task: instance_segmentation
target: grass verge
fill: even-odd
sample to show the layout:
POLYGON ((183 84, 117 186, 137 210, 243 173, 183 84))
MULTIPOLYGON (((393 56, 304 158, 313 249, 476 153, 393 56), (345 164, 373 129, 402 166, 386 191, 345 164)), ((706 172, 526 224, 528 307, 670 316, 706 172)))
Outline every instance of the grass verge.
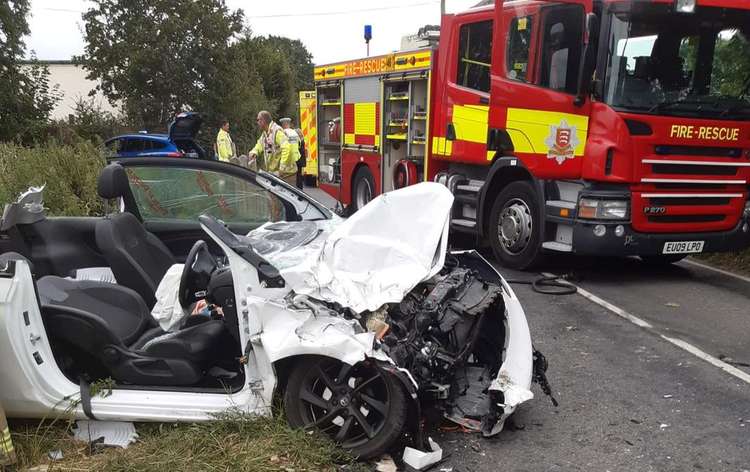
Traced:
POLYGON ((300 471, 367 471, 366 465, 355 463, 351 456, 321 435, 290 429, 282 417, 258 418, 240 414, 231 414, 209 422, 190 424, 164 424, 140 423, 136 425, 140 440, 126 449, 94 447, 72 439, 70 430, 74 423, 67 421, 11 421, 12 437, 18 458, 20 471, 35 466, 48 466, 47 470, 74 471, 226 471, 281 472, 300 471), (48 454, 59 449, 63 455, 62 460, 51 461, 48 454))
POLYGON ((695 258, 698 260, 723 269, 740 274, 750 276, 750 249, 736 253, 721 253, 702 255, 695 258))

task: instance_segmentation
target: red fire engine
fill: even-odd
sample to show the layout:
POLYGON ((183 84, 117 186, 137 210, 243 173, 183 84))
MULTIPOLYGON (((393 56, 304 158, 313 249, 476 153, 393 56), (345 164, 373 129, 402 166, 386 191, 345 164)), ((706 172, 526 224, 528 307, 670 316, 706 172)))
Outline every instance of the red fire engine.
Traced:
POLYGON ((315 67, 319 144, 319 186, 354 211, 382 192, 427 179, 445 184, 456 196, 450 229, 473 234, 489 243, 500 262, 512 268, 529 268, 543 252, 607 255, 635 255, 654 263, 671 263, 692 253, 728 251, 750 246, 750 122, 750 2, 743 0, 489 0, 465 12, 442 17, 439 46, 315 67))

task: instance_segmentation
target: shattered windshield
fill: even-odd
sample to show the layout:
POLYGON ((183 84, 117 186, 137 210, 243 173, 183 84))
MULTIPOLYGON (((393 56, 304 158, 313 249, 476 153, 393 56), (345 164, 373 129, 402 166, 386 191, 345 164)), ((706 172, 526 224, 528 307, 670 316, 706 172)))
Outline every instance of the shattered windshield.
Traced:
POLYGON ((695 116, 733 120, 750 119, 750 12, 743 10, 699 7, 694 14, 676 15, 668 5, 636 4, 624 11, 612 11, 608 42, 608 54, 604 101, 617 109, 662 115, 695 116))

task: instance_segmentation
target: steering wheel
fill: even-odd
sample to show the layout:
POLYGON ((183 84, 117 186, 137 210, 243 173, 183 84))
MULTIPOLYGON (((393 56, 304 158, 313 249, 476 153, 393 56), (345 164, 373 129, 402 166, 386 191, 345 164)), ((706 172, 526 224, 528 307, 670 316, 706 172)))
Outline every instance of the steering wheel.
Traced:
POLYGON ((199 240, 192 247, 186 259, 180 281, 178 296, 180 305, 183 309, 187 309, 194 303, 200 299, 205 297, 211 275, 217 267, 217 263, 209 251, 205 241, 199 240))

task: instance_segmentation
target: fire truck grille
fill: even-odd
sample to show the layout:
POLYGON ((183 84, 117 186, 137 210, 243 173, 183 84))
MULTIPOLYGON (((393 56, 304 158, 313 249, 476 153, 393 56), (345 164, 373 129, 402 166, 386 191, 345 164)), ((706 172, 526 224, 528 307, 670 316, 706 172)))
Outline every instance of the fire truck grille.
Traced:
POLYGON ((648 221, 651 223, 669 223, 673 224, 678 223, 704 223, 719 222, 726 219, 726 215, 718 214, 720 215, 666 215, 648 216, 648 221))
POLYGON ((690 175, 733 176, 737 175, 737 167, 733 166, 690 165, 673 164, 652 164, 652 170, 653 174, 690 175))
POLYGON ((680 198, 649 198, 649 205, 660 207, 663 206, 714 206, 729 205, 732 199, 723 197, 707 198, 682 197, 680 198))
POLYGON ((705 156, 731 158, 739 158, 742 154, 742 149, 738 148, 708 147, 671 145, 670 145, 657 145, 654 150, 657 155, 671 155, 694 156, 705 156))

